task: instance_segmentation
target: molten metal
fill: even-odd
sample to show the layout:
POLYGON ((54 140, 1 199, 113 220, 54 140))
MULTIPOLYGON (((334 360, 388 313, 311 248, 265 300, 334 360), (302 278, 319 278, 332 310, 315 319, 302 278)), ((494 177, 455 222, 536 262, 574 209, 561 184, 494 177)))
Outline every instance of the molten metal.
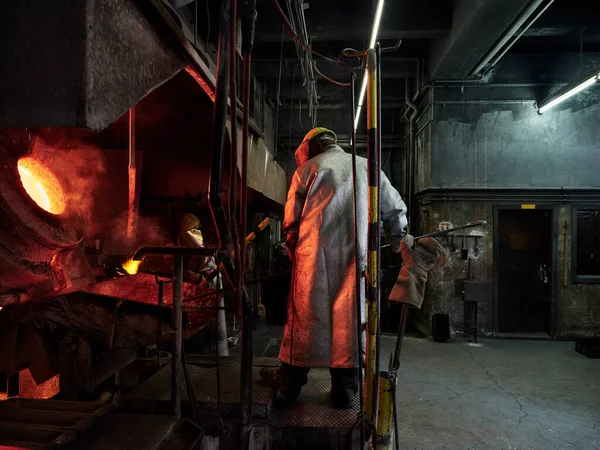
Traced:
POLYGON ((64 193, 60 184, 56 177, 45 167, 41 163, 30 157, 23 157, 18 162, 18 170, 23 187, 27 193, 41 208, 50 213, 57 215, 63 213, 66 207, 66 203, 64 193))
POLYGON ((129 259, 123 263, 123 268, 128 274, 132 275, 137 273, 140 265, 142 261, 136 261, 133 258, 129 259))

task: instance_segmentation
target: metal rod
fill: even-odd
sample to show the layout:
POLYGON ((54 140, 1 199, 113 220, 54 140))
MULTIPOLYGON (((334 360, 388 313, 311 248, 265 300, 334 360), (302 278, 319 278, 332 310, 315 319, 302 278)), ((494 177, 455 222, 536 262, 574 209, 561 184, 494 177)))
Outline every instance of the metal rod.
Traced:
POLYGON ((157 281, 158 285, 158 305, 159 309, 158 313, 159 315, 157 335, 157 367, 160 367, 160 349, 162 340, 163 328, 163 313, 162 309, 164 296, 164 285, 162 281, 159 281, 157 277, 155 277, 157 281))
MULTIPOLYGON (((228 214, 234 249, 237 249, 239 245, 239 236, 236 217, 235 213, 237 201, 237 141, 237 91, 236 80, 237 58, 236 50, 237 38, 237 0, 230 0, 231 4, 230 8, 229 45, 229 53, 230 57, 229 66, 229 92, 230 114, 230 156, 228 214)), ((235 262, 236 269, 235 278, 239 277, 238 268, 239 270, 237 259, 235 262)))
MULTIPOLYGON (((218 325, 218 317, 220 308, 222 291, 221 286, 220 280, 218 278, 216 282, 217 288, 215 299, 215 329, 217 336, 215 344, 216 372, 217 396, 217 414, 219 421, 220 425, 223 426, 221 414, 221 382, 220 361, 220 357, 218 325)), ((232 215, 234 215, 233 210, 232 211, 232 215)))
MULTIPOLYGON (((229 18, 230 0, 223 0, 221 4, 217 61, 216 88, 213 117, 213 130, 211 164, 209 187, 209 203, 219 239, 221 248, 230 256, 232 249, 232 238, 223 203, 221 190, 222 186, 223 150, 225 143, 227 106, 229 56, 229 18)), ((233 272, 228 272, 227 275, 233 285, 233 272)))
MULTIPOLYGON (((253 309, 251 301, 246 291, 244 283, 245 267, 245 256, 246 240, 240 243, 240 264, 238 286, 239 297, 242 309, 241 322, 241 357, 240 374, 241 426, 241 442, 243 450, 247 450, 250 445, 250 435, 252 427, 252 350, 253 309)), ((244 57, 243 109, 242 130, 242 165, 240 203, 240 236, 246 236, 247 222, 247 187, 248 181, 249 127, 251 70, 251 58, 253 46, 256 16, 256 0, 247 0, 244 18, 244 28, 242 44, 242 49, 244 57)))
POLYGON ((217 249, 211 247, 205 248, 196 247, 174 246, 169 247, 157 246, 146 246, 138 249, 133 256, 133 260, 139 261, 148 255, 162 255, 185 256, 213 256, 217 249))
POLYGON ((379 182, 380 174, 377 139, 378 135, 377 129, 378 125, 377 106, 377 57, 375 49, 369 49, 367 55, 367 78, 368 82, 367 95, 367 122, 368 148, 367 152, 369 196, 368 207, 369 218, 368 229, 368 276, 367 299, 368 307, 366 377, 367 417, 373 428, 372 437, 372 442, 376 448, 376 431, 379 390, 379 370, 377 356, 378 316, 379 278, 378 253, 380 244, 379 239, 380 228, 379 223, 379 182))
MULTIPOLYGON (((433 237, 438 237, 446 235, 450 233, 465 229, 482 226, 487 226, 487 221, 483 220, 481 221, 471 222, 465 225, 459 226, 444 230, 441 230, 427 234, 419 236, 414 238, 415 241, 426 238, 433 237)), ((380 247, 383 248, 390 247, 392 244, 387 244, 380 247)))
POLYGON ((356 306, 357 348, 357 353, 359 373, 359 419, 361 445, 365 444, 364 415, 364 397, 363 374, 363 347, 362 338, 363 334, 362 317, 363 304, 361 292, 361 274, 358 232, 358 221, 357 198, 358 200, 357 185, 356 150, 356 139, 354 127, 355 113, 355 86, 356 74, 350 73, 350 112, 351 116, 350 127, 352 158, 353 194, 354 216, 354 235, 355 257, 355 277, 356 289, 355 296, 356 306))
POLYGON ((400 322, 399 327, 393 360, 392 369, 394 372, 398 370, 400 365, 400 356, 402 348, 403 342, 409 309, 405 303, 402 303, 401 310, 400 322))
POLYGON ((173 328, 175 336, 172 360, 171 387, 171 398, 173 405, 173 411, 176 419, 181 419, 181 396, 179 386, 179 382, 181 378, 181 371, 182 367, 181 363, 182 353, 183 334, 182 305, 183 281, 183 257, 178 255, 174 259, 174 276, 175 280, 173 286, 173 328))
POLYGON ((128 211, 127 234, 127 238, 130 245, 134 245, 133 239, 134 240, 136 228, 136 212, 137 207, 136 203, 137 179, 137 173, 135 153, 136 144, 135 143, 136 139, 135 126, 135 105, 129 111, 129 119, 128 123, 129 137, 129 155, 128 178, 128 211))
MULTIPOLYGON (((376 436, 379 425, 379 407, 381 390, 380 387, 381 380, 380 376, 381 356, 381 300, 380 277, 381 263, 380 240, 380 231, 381 197, 379 188, 380 183, 381 161, 381 95, 381 48, 380 43, 376 43, 375 50, 375 81, 376 85, 375 98, 376 115, 377 119, 376 132, 377 184, 377 205, 376 226, 377 230, 376 235, 377 240, 376 249, 376 255, 377 261, 376 266, 377 270, 374 274, 377 285, 375 301, 377 306, 376 354, 376 384, 374 387, 377 397, 373 402, 376 406, 374 420, 375 427, 374 436, 376 436)), ((373 442, 375 443, 374 448, 377 448, 377 438, 373 442)))

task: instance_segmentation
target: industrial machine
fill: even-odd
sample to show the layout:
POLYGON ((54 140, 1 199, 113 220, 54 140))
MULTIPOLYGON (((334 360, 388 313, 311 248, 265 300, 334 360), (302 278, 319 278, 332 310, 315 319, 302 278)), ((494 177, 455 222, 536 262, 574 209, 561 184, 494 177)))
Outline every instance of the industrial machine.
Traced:
MULTIPOLYGON (((52 13, 53 19, 15 29, 9 47, 28 41, 29 57, 13 51, 4 63, 12 69, 0 75, 0 92, 4 107, 0 116, 0 366, 6 401, 0 402, 0 445, 28 448, 268 448, 393 448, 395 389, 406 316, 403 306, 396 350, 386 371, 380 372, 380 227, 371 225, 369 238, 367 358, 359 397, 351 410, 333 410, 325 400, 329 381, 327 370, 314 370, 296 406, 281 405, 272 389, 257 384, 259 368, 276 365, 278 361, 253 354, 253 327, 264 311, 260 291, 249 287, 264 280, 248 257, 255 239, 271 223, 274 233, 266 248, 279 241, 276 225, 285 201, 286 175, 267 150, 267 139, 251 116, 251 63, 256 15, 256 1, 222 0, 216 65, 190 38, 190 30, 169 3, 158 0, 144 2, 112 0, 100 3, 85 0, 73 10, 67 5, 32 4, 5 11, 15 22, 52 13), (176 222, 187 212, 199 216, 205 245, 192 247, 177 242, 176 222), (216 269, 197 283, 183 281, 187 265, 196 258, 213 258, 216 269), (242 102, 238 104, 238 54, 243 57, 242 102), (228 333, 236 342, 229 356, 228 333), (16 85, 30 86, 29 90, 10 89, 16 85)), ((345 50, 344 56, 362 60, 357 67, 316 54, 348 72, 349 107, 352 154, 356 158, 355 78, 366 65, 367 76, 358 104, 367 96, 369 173, 380 173, 380 64, 382 52, 397 50, 379 47, 376 31, 367 51, 345 50)), ((370 224, 378 222, 378 175, 370 177, 370 224)), ((274 0, 285 29, 300 46, 313 53, 274 0)), ((357 279, 365 276, 357 266, 357 279)))

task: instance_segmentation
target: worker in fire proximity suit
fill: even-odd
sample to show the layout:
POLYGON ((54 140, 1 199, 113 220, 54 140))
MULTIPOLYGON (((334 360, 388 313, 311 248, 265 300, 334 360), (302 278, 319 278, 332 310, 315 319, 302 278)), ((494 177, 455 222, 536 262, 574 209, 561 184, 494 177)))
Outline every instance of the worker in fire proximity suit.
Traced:
MULTIPOLYGON (((331 398, 333 407, 350 408, 358 388, 358 360, 356 320, 356 288, 352 157, 338 145, 335 133, 324 128, 315 128, 307 134, 295 154, 298 167, 293 176, 286 203, 283 229, 287 235, 286 246, 293 263, 292 281, 288 303, 287 319, 279 355, 282 365, 277 370, 265 369, 260 372, 263 383, 273 386, 290 401, 295 400, 306 382, 310 367, 329 367, 332 381, 331 398)), ((389 242, 395 252, 400 252, 400 243, 406 235, 407 220, 405 203, 382 171, 380 181, 381 210, 380 217, 389 242)), ((367 159, 357 156, 357 181, 358 253, 360 269, 365 269, 367 261, 368 195, 367 159)), ((363 276, 360 288, 361 298, 363 352, 365 347, 365 280, 363 276)))
MULTIPOLYGON (((189 283, 198 284, 206 283, 210 289, 220 289, 222 285, 221 277, 214 257, 210 256, 201 256, 187 259, 184 266, 184 281, 189 283)), ((189 213, 185 213, 181 218, 179 225, 179 235, 178 239, 181 246, 204 248, 204 239, 201 230, 201 223, 196 215, 189 213)), ((226 316, 224 310, 218 310, 216 316, 216 324, 217 344, 220 356, 229 356, 227 336, 226 316)), ((224 306, 222 297, 220 300, 220 307, 224 306)))

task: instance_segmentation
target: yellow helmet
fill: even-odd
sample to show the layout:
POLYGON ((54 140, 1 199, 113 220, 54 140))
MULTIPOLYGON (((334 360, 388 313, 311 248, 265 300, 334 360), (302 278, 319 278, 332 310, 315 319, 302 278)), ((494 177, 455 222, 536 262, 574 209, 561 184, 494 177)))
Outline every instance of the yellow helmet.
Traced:
POLYGON ((200 221, 196 215, 189 213, 185 213, 182 217, 179 227, 179 232, 184 232, 189 231, 196 228, 200 225, 200 221))
POLYGON ((327 133, 332 135, 334 139, 334 140, 337 144, 337 138, 336 134, 332 131, 326 128, 322 127, 318 127, 311 129, 305 136, 302 143, 310 143, 311 140, 320 135, 324 133, 327 133))
POLYGON ((337 143, 337 138, 336 134, 332 131, 326 128, 322 127, 317 127, 310 130, 305 136, 302 142, 295 152, 295 159, 299 168, 304 162, 308 161, 309 157, 309 144, 313 139, 322 134, 326 133, 332 135, 335 143, 337 143))

